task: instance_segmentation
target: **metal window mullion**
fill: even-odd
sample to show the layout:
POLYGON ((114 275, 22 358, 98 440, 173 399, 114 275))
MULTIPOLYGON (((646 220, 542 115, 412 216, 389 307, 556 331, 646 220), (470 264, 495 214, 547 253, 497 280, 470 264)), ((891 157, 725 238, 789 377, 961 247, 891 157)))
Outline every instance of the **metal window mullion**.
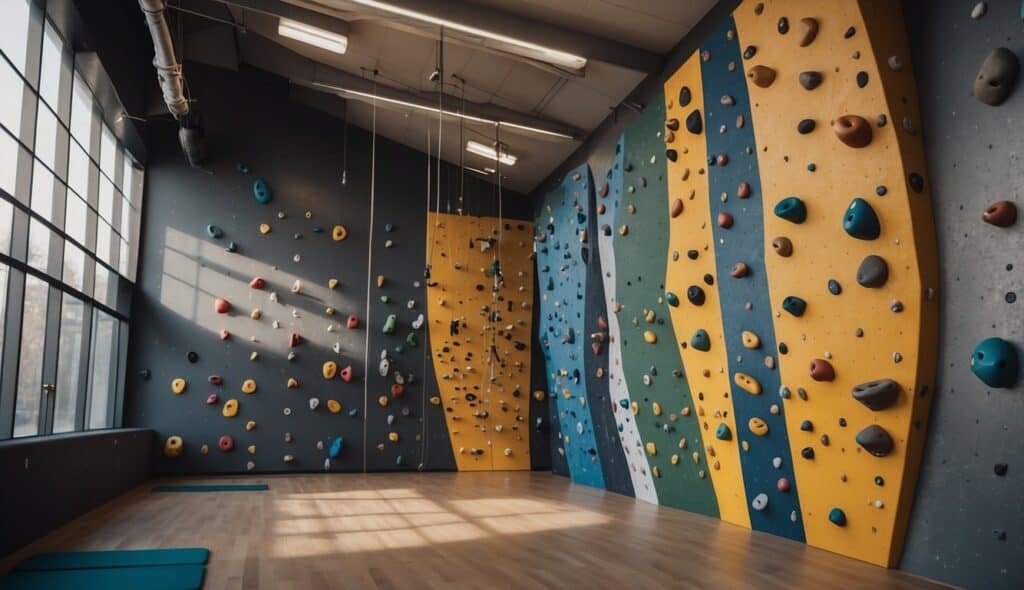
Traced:
MULTIPOLYGON (((61 315, 63 299, 63 292, 57 287, 53 285, 48 285, 48 289, 44 337, 44 344, 41 377, 42 384, 56 387, 57 365, 61 324, 61 315)), ((39 434, 52 434, 56 402, 56 397, 60 392, 52 389, 49 393, 41 392, 39 434)))
POLYGON ((124 409, 129 331, 129 322, 122 320, 118 320, 118 343, 116 361, 116 367, 114 386, 114 398, 113 402, 114 414, 110 423, 115 428, 123 427, 124 409))
POLYGON ((85 301, 83 306, 82 329, 82 343, 79 362, 78 390, 76 394, 76 404, 75 431, 81 431, 86 429, 86 421, 88 413, 89 369, 89 363, 91 351, 92 333, 92 321, 94 307, 92 303, 85 301))

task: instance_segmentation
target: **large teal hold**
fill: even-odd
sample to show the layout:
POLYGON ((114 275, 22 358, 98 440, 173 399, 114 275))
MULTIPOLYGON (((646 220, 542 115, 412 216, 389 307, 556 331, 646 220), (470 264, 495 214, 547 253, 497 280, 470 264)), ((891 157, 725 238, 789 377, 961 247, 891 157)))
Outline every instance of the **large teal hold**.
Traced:
POLYGON ((874 240, 880 236, 881 229, 879 219, 871 205, 865 200, 858 197, 853 200, 843 216, 843 226, 846 233, 852 237, 863 240, 874 240))
POLYGON ((711 347, 710 337, 706 330, 702 329, 697 329, 691 338, 690 345, 694 348, 701 351, 709 351, 711 347))
POLYGON ((806 206, 802 200, 795 196, 791 196, 783 199, 775 206, 774 211, 775 215, 781 218, 796 224, 801 224, 806 221, 807 215, 806 206))
POLYGON ((841 527, 846 525, 847 521, 846 516, 843 510, 839 508, 832 508, 828 515, 829 521, 836 525, 841 527))
POLYGON ((256 179, 253 183, 252 188, 254 199, 261 204, 268 204, 272 199, 272 192, 268 184, 262 179, 256 179))
POLYGON ((732 436, 731 430, 725 423, 721 423, 717 428, 715 434, 716 438, 720 440, 726 441, 731 440, 732 436))
POLYGON ((1014 386, 1017 381, 1019 372, 1019 360, 1017 351, 1013 345, 1005 340, 997 337, 991 337, 977 344, 973 351, 971 359, 971 371, 988 386, 996 388, 1009 388, 1014 386))
POLYGON ((210 553, 207 548, 184 548, 63 552, 41 553, 28 558, 17 565, 15 569, 23 571, 38 571, 127 567, 185 565, 197 565, 206 564, 210 553))
POLYGON ((796 296, 787 296, 782 303, 782 308, 793 316, 800 317, 806 312, 806 302, 802 299, 796 296))

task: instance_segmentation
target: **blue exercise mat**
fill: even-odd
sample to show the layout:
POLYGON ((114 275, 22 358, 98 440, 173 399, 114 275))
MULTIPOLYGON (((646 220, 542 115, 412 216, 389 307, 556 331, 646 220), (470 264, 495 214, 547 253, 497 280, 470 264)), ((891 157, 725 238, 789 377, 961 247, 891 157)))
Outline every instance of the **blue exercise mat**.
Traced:
POLYGON ((152 488, 152 492, 219 492, 242 491, 265 491, 269 489, 268 484, 213 484, 209 485, 195 484, 184 484, 180 485, 160 485, 152 488))
POLYGON ((127 567, 190 565, 205 565, 209 557, 209 550, 205 548, 172 548, 166 549, 123 550, 42 553, 28 558, 17 565, 15 569, 21 571, 71 570, 81 569, 94 569, 127 567))
POLYGON ((45 571, 16 571, 5 577, 0 578, 0 590, 198 590, 202 588, 205 571, 205 565, 177 565, 171 566, 136 567, 122 567, 103 569, 59 570, 45 571))

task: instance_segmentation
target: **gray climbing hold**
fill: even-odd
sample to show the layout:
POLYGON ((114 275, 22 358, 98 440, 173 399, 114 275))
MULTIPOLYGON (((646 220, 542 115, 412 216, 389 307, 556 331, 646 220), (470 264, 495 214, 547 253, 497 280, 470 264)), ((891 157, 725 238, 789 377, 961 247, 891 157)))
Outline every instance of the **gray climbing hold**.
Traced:
POLYGON ((206 231, 209 236, 215 239, 220 239, 223 235, 223 231, 217 226, 213 224, 208 224, 206 227, 206 231))
POLYGON ((857 444, 876 457, 884 457, 891 453, 894 447, 894 441, 887 431, 877 424, 873 424, 859 431, 856 437, 857 444))
POLYGON ((852 392, 852 397, 873 411, 881 411, 886 409, 892 405, 896 400, 900 391, 900 385, 891 379, 881 379, 860 384, 853 387, 852 392))
POLYGON ((1004 47, 993 50, 987 57, 980 68, 974 84, 974 94, 979 101, 992 106, 997 106, 1003 103, 1012 91, 1019 73, 1019 63, 1015 53, 1004 47))
POLYGON ((868 255, 862 262, 857 272, 857 282, 862 286, 870 288, 880 288, 886 284, 888 277, 888 265, 884 259, 876 255, 868 255))

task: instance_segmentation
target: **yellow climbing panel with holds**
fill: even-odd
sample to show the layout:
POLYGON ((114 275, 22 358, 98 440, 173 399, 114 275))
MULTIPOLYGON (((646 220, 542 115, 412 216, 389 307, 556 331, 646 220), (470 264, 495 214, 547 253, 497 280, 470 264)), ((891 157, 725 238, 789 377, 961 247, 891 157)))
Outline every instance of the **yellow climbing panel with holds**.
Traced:
POLYGON ((533 224, 526 221, 429 213, 427 235, 431 275, 428 281, 428 321, 432 357, 443 410, 459 470, 528 470, 531 466, 529 453, 530 421, 530 360, 534 274, 532 257, 533 224), (497 292, 492 291, 495 281, 492 262, 496 255, 502 263, 497 292))
MULTIPOLYGON (((689 134, 677 124, 695 110, 704 111, 701 68, 698 54, 694 54, 665 82, 666 118, 665 140, 667 149, 675 149, 677 161, 667 161, 667 191, 666 216, 670 229, 669 248, 665 286, 668 309, 694 403, 704 432, 713 432, 719 423, 725 423, 735 433, 736 427, 730 389, 727 352, 723 334, 723 321, 717 286, 705 284, 703 276, 716 274, 714 241, 710 225, 709 187, 705 169, 708 161, 705 136, 689 134), (690 285, 704 285, 707 303, 698 307, 687 304, 686 291, 690 285), (698 330, 705 330, 710 340, 710 348, 704 352, 688 344, 698 330), (691 104, 680 106, 678 98, 683 87, 690 88, 691 104), (688 253, 693 251, 699 253, 692 261, 688 253)), ((721 519, 741 526, 750 527, 737 439, 717 440, 709 436, 705 440, 714 447, 713 467, 710 471, 721 519)), ((673 456, 673 465, 679 461, 673 456)))
POLYGON ((757 65, 777 72, 773 82, 748 80, 764 204, 765 256, 787 424, 807 544, 884 566, 898 564, 911 507, 934 382, 937 334, 937 258, 930 194, 921 141, 917 94, 900 4, 887 0, 837 1, 789 0, 772 2, 745 1, 734 14, 740 47, 756 46, 756 56, 741 63, 749 75, 757 65), (853 387, 883 379, 898 383, 899 395, 872 409, 852 396, 853 387), (815 18, 819 29, 815 40, 801 48, 797 34, 779 35, 778 24, 783 16, 795 25, 803 18, 815 18), (773 214, 774 204, 792 195, 806 203, 806 220, 794 222, 773 214), (888 278, 868 277, 858 271, 868 256, 881 256, 887 266, 888 278), (819 85, 800 83, 803 72, 820 72, 819 85), (786 238, 784 249, 771 250, 775 239, 786 238), (806 305, 791 305, 798 296, 806 305))

